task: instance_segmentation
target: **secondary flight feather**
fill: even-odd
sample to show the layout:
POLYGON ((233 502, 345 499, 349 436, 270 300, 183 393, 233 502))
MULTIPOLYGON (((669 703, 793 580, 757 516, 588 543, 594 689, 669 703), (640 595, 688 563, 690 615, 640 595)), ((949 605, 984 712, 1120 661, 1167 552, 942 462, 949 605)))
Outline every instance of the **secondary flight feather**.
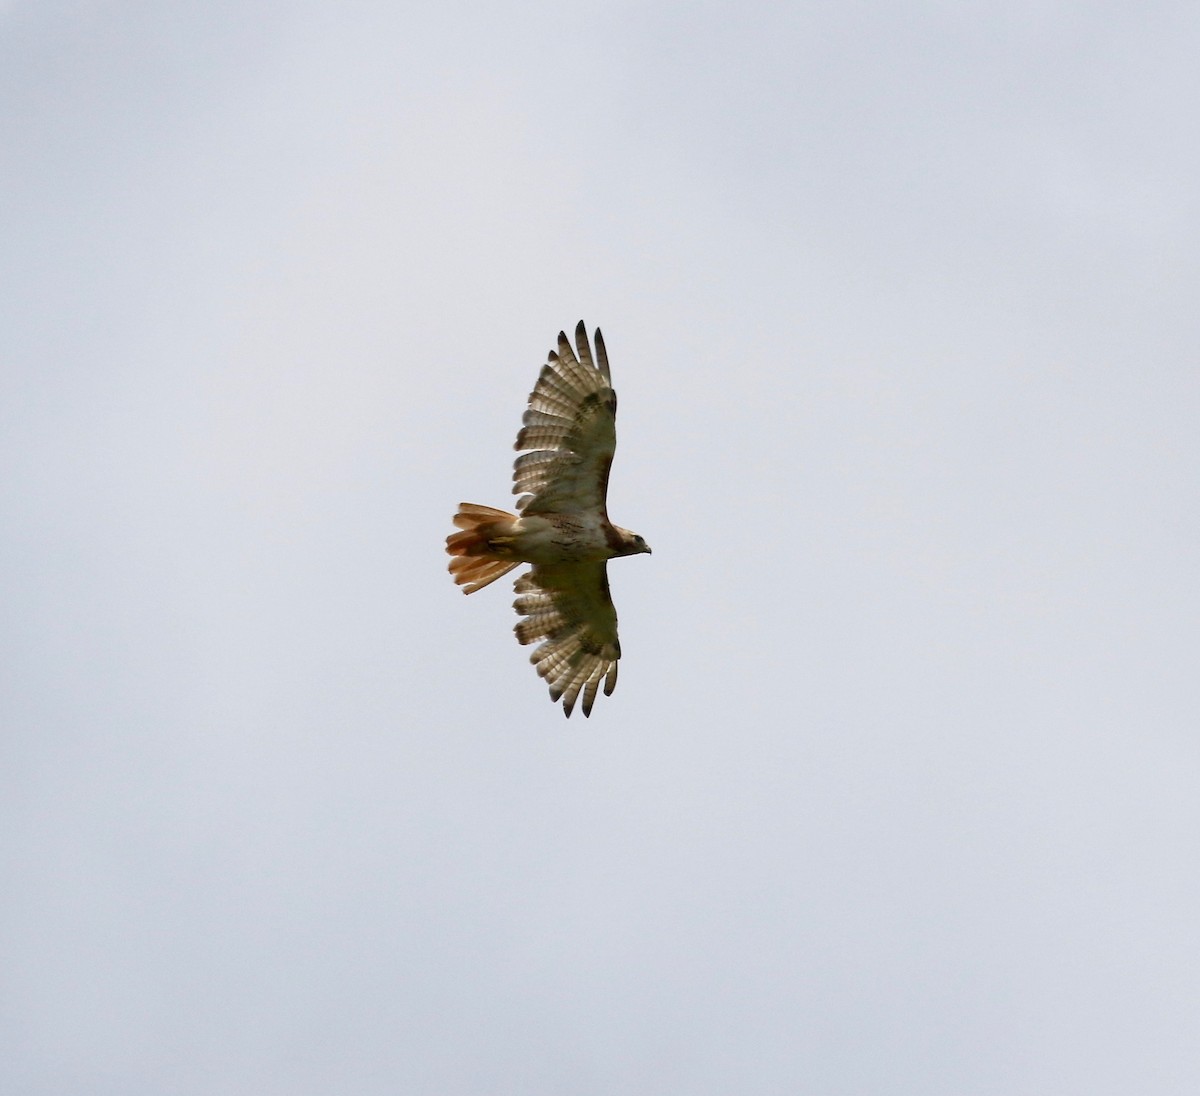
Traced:
POLYGON ((579 697, 584 715, 589 716, 600 687, 610 696, 615 686, 620 653, 616 612, 608 589, 607 560, 652 551, 642 537, 609 522, 606 501, 609 472, 615 449, 615 398, 603 335, 596 329, 594 358, 583 321, 575 329, 575 350, 564 332, 559 333, 557 351, 551 351, 531 395, 515 445, 522 454, 515 460, 513 477, 519 515, 471 503, 461 503, 452 521, 459 530, 446 539, 450 573, 467 595, 483 588, 525 562, 533 567, 516 580, 514 608, 523 618, 514 629, 521 644, 538 644, 530 659, 569 718, 579 697))

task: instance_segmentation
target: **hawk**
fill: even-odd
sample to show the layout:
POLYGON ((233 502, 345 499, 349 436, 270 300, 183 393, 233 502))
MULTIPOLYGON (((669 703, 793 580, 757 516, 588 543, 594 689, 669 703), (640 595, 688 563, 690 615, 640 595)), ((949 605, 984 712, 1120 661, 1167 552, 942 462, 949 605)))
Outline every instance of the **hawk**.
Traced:
POLYGON ((540 643, 530 657, 539 675, 548 682, 552 701, 561 699, 568 718, 581 694, 583 715, 589 716, 601 682, 606 696, 615 688, 620 651, 616 612, 609 593, 607 560, 652 551, 641 536, 610 523, 606 507, 607 484, 615 447, 615 397, 602 333, 596 329, 594 359, 583 321, 575 329, 576 354, 563 331, 559 334, 557 351, 551 351, 532 392, 514 448, 522 453, 515 461, 513 478, 519 516, 481 505, 462 502, 452 520, 459 531, 446 538, 450 573, 466 595, 483 588, 524 562, 533 568, 516 580, 514 609, 524 618, 514 627, 520 644, 540 643))

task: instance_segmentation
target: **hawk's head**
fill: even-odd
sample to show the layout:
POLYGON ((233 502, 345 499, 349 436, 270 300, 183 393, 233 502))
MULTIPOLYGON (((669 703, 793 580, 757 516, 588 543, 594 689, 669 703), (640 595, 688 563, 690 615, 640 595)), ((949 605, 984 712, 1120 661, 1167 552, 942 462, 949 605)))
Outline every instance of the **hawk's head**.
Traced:
POLYGON ((620 537, 620 542, 616 554, 620 556, 624 556, 643 553, 652 554, 651 548, 640 535, 619 527, 613 527, 620 537))

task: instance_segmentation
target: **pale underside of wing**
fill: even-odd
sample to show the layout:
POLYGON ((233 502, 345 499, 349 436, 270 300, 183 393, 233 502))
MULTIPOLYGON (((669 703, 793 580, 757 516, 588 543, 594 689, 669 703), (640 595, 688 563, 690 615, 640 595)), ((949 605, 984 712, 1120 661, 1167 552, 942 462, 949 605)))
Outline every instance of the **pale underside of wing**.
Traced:
POLYGON ((604 341, 598 328, 595 334, 596 355, 594 359, 582 320, 575 330, 577 355, 564 334, 560 332, 557 352, 552 350, 532 393, 515 446, 516 450, 530 450, 517 458, 514 467, 514 493, 521 495, 516 508, 525 513, 605 513, 608 474, 615 449, 616 396, 613 392, 604 341))
POLYGON ((525 617, 514 628, 521 644, 540 643, 530 657, 540 676, 547 681, 553 701, 563 700, 564 713, 569 717, 577 699, 582 693, 582 711, 588 717, 602 682, 605 695, 610 695, 615 688, 620 650, 617 633, 617 615, 610 596, 605 562, 538 565, 516 581, 514 609, 525 617))

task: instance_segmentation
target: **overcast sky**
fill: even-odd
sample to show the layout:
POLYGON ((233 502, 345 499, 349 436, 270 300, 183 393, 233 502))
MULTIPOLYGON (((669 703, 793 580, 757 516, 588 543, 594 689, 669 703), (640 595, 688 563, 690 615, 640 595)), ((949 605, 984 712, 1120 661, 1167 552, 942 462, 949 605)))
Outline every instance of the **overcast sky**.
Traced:
POLYGON ((728 1094, 1090 1096, 1200 1092, 1200 517, 1200 9, 1193 3, 388 3, 5 1, 0 22, 0 1091, 25 1096, 728 1094), (515 640, 508 580, 465 599, 447 576, 443 543, 459 500, 509 507, 512 447, 526 396, 556 335, 582 318, 604 330, 622 406, 609 512, 655 548, 609 567, 624 652, 619 689, 566 722, 515 640))

